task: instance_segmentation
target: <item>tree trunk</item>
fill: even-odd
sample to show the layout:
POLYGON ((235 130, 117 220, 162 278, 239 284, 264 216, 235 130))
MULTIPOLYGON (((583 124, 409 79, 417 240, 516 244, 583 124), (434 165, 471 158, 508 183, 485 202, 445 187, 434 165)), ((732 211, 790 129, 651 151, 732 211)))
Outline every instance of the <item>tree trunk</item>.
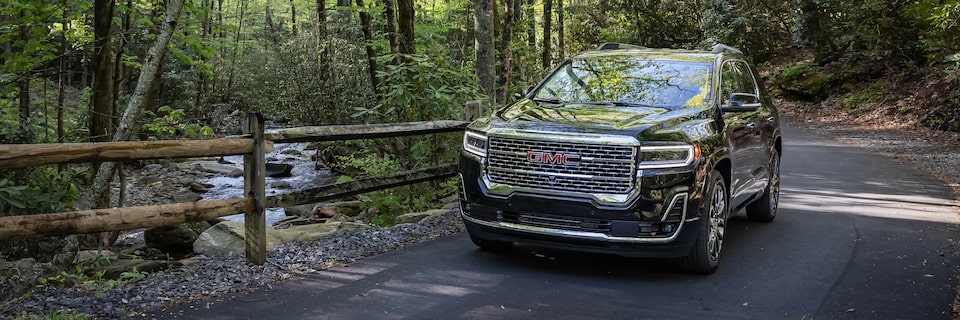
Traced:
POLYGON ((239 14, 237 27, 234 39, 235 46, 232 55, 230 66, 230 71, 228 76, 228 80, 226 88, 225 88, 227 92, 232 92, 234 77, 237 61, 239 55, 237 47, 240 47, 241 32, 243 24, 245 6, 244 5, 245 0, 239 0, 237 5, 239 14))
POLYGON ((534 6, 536 0, 527 0, 525 10, 525 14, 527 21, 527 41, 528 47, 532 49, 536 47, 536 20, 534 6))
POLYGON ((517 0, 505 0, 506 8, 504 17, 503 28, 500 41, 500 58, 499 56, 500 67, 498 70, 499 79, 498 94, 498 102, 506 104, 509 100, 509 89, 511 68, 512 52, 512 43, 515 15, 515 7, 517 0))
POLYGON ((564 24, 564 0, 557 0, 557 7, 558 29, 558 49, 560 60, 565 58, 565 41, 564 24))
POLYGON ((495 51, 493 25, 493 2, 496 0, 474 0, 474 18, 476 65, 476 74, 480 87, 490 100, 496 102, 497 98, 494 69, 495 67, 495 51))
POLYGON ((317 65, 320 79, 327 79, 328 51, 325 44, 327 35, 326 20, 327 20, 326 7, 326 0, 316 0, 317 22, 317 41, 316 45, 317 55, 317 65))
MULTIPOLYGON (((112 47, 112 29, 115 0, 94 0, 94 48, 95 52, 93 63, 95 69, 92 90, 90 122, 89 130, 90 140, 96 142, 109 141, 113 130, 114 100, 114 69, 112 47)), ((98 194, 97 202, 87 208, 104 208, 110 206, 110 193, 109 188, 105 188, 104 192, 98 194)), ((109 171, 109 175, 102 177, 106 185, 113 179, 113 171, 109 171)), ((101 168, 102 164, 94 161, 91 172, 96 172, 101 168)), ((101 178, 96 175, 92 178, 101 178)))
POLYGON ((414 4, 414 0, 398 0, 399 22, 398 20, 400 35, 399 52, 405 54, 416 54, 414 27, 414 21, 415 17, 414 4))
POLYGON ((548 70, 552 66, 551 55, 551 37, 552 29, 551 25, 552 19, 552 0, 544 0, 543 17, 543 37, 542 64, 543 70, 548 70))
POLYGON ((383 0, 384 8, 385 6, 384 13, 386 23, 384 27, 384 33, 388 40, 390 47, 391 53, 395 54, 399 52, 398 46, 397 31, 397 16, 396 16, 394 0, 383 0))
POLYGON ((293 37, 297 36, 298 31, 297 20, 296 5, 294 1, 290 0, 289 3, 290 3, 291 13, 292 35, 295 36, 293 37))
MULTIPOLYGON (((135 90, 128 101, 120 122, 113 136, 113 141, 123 141, 128 140, 136 121, 147 102, 144 98, 149 88, 154 80, 170 39, 171 38, 184 4, 184 0, 170 0, 167 4, 166 13, 160 32, 154 43, 149 49, 143 60, 143 66, 140 73, 135 90)), ((98 170, 91 188, 77 202, 76 207, 83 210, 92 208, 95 200, 109 188, 109 180, 117 165, 112 162, 107 162, 98 170)))
POLYGON ((265 19, 267 26, 271 42, 276 46, 280 45, 279 44, 279 37, 278 37, 274 22, 273 23, 271 8, 268 2, 265 6, 265 19))
POLYGON ((378 69, 375 59, 376 55, 373 46, 372 20, 371 14, 363 9, 367 9, 363 1, 364 0, 356 0, 356 4, 361 9, 360 13, 361 27, 365 44, 366 56, 367 56, 368 70, 372 87, 375 93, 379 94, 380 90, 379 85, 379 81, 376 74, 378 69))

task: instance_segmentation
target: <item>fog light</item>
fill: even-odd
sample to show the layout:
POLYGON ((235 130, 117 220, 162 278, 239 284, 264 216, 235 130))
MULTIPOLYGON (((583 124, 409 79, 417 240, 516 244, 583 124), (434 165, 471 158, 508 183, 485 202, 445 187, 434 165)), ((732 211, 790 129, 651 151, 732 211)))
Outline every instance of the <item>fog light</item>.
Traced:
POLYGON ((673 225, 671 224, 664 224, 662 228, 665 233, 669 233, 673 231, 673 225))

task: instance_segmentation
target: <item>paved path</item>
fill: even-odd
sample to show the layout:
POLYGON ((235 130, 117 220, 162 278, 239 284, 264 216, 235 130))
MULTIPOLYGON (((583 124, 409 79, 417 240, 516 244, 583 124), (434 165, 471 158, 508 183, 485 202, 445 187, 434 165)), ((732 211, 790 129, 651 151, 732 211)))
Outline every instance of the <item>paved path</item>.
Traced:
POLYGON ((224 302, 204 302, 169 310, 168 316, 192 319, 396 319, 742 319, 949 319, 951 303, 956 293, 958 267, 957 242, 960 238, 960 221, 950 190, 931 177, 876 154, 797 130, 785 128, 781 210, 775 223, 754 223, 738 217, 730 223, 721 269, 707 277, 679 272, 673 262, 522 248, 502 255, 478 250, 463 233, 268 288, 224 302))

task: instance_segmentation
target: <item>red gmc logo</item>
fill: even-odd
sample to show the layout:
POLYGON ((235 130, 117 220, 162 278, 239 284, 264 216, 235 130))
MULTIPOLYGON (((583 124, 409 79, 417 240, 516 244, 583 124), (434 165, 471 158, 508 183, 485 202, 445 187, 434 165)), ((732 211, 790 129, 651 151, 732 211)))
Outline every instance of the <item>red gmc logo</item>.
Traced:
POLYGON ((527 161, 536 163, 557 164, 572 166, 578 165, 580 158, 578 155, 574 154, 550 153, 545 152, 527 151, 527 161))

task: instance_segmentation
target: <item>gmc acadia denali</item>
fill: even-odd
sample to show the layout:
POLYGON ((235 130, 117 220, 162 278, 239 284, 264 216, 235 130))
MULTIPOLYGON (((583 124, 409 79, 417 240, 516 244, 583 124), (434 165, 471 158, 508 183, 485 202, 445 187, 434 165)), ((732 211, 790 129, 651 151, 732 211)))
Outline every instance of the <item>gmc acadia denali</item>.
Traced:
POLYGON ((719 265, 728 218, 742 207, 751 220, 770 222, 776 217, 779 192, 781 143, 779 117, 755 71, 739 50, 720 44, 711 51, 652 49, 610 42, 568 59, 519 101, 467 126, 460 158, 460 202, 462 217, 473 243, 486 250, 506 249, 515 243, 628 256, 682 258, 683 264, 694 273, 712 273, 719 265))

